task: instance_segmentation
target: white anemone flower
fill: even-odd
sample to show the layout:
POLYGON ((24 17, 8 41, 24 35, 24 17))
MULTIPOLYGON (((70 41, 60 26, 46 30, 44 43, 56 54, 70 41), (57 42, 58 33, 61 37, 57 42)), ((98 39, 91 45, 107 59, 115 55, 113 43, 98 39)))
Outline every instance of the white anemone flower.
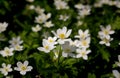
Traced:
POLYGON ((41 25, 38 24, 34 27, 32 27, 32 31, 35 32, 37 32, 41 30, 43 28, 39 26, 41 25))
POLYGON ((79 44, 81 48, 88 48, 90 46, 90 42, 91 38, 89 37, 85 39, 79 41, 79 44))
POLYGON ((0 23, 0 33, 1 33, 6 30, 6 29, 8 25, 8 23, 4 22, 2 23, 0 23))
POLYGON ((25 75, 26 73, 27 72, 32 70, 34 68, 32 66, 28 66, 29 62, 28 61, 24 61, 24 63, 20 62, 17 62, 17 67, 14 68, 14 70, 20 71, 21 76, 22 75, 25 75))
POLYGON ((80 29, 79 28, 78 35, 75 36, 75 38, 79 38, 81 40, 85 39, 90 36, 89 31, 90 30, 86 30, 84 31, 80 29))
POLYGON ((108 38, 110 39, 104 38, 100 40, 102 41, 99 42, 99 44, 105 44, 106 46, 110 46, 110 41, 114 40, 112 39, 114 38, 108 38))
POLYGON ((15 49, 6 47, 5 46, 4 50, 1 50, 0 53, 3 57, 13 56, 13 50, 15 49))
POLYGON ((40 51, 45 51, 43 52, 48 53, 56 47, 54 45, 49 43, 49 42, 44 39, 43 38, 43 42, 42 43, 43 47, 38 47, 37 49, 40 51))
POLYGON ((1 73, 5 75, 3 76, 7 76, 8 74, 8 72, 12 72, 11 64, 6 65, 5 63, 2 63, 2 68, 0 68, 1 73))
POLYGON ((119 74, 118 70, 113 70, 112 72, 115 77, 116 78, 120 78, 120 72, 119 74))
POLYGON ((67 27, 64 26, 62 29, 57 29, 57 30, 56 34, 53 30, 52 33, 58 38, 60 38, 58 40, 59 44, 64 44, 65 41, 67 41, 67 39, 70 35, 72 31, 70 28, 67 32, 67 27))
POLYGON ((62 50, 63 48, 62 56, 64 57, 68 57, 69 56, 73 57, 76 56, 72 53, 76 50, 76 47, 75 46, 71 46, 69 42, 67 41, 63 44, 62 45, 62 50))
POLYGON ((102 37, 100 36, 104 37, 108 39, 110 39, 110 35, 115 33, 115 31, 111 30, 111 26, 109 25, 108 25, 105 27, 103 27, 102 25, 100 26, 101 30, 102 31, 98 32, 99 36, 102 37))
POLYGON ((49 42, 48 43, 53 45, 57 44, 56 39, 57 41, 57 37, 48 37, 48 39, 43 39, 49 42))
POLYGON ((13 46, 22 44, 23 42, 20 38, 20 36, 16 37, 13 37, 12 40, 9 41, 9 43, 13 46))
POLYGON ((91 51, 92 50, 86 50, 86 48, 81 48, 83 49, 76 49, 76 54, 77 52, 76 58, 80 58, 81 57, 85 60, 89 59, 88 58, 87 54, 88 55, 91 51))
POLYGON ((67 3, 68 2, 66 2, 62 0, 54 0, 54 4, 57 10, 64 9, 69 9, 69 7, 67 3))
POLYGON ((54 23, 53 25, 51 21, 46 21, 48 22, 45 22, 43 26, 49 28, 54 26, 54 23))
POLYGON ((46 14, 42 13, 44 14, 41 14, 37 17, 35 17, 35 22, 39 24, 45 23, 51 16, 51 13, 46 14))

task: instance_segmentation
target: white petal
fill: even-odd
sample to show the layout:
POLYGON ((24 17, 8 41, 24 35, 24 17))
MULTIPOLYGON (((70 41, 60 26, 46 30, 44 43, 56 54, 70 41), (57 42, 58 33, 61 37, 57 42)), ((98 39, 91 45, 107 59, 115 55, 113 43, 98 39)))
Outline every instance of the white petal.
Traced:
POLYGON ((113 72, 113 74, 116 78, 120 78, 120 73, 116 70, 111 71, 113 72))
POLYGON ((24 65, 27 66, 28 66, 29 61, 28 63, 28 61, 24 61, 24 65))

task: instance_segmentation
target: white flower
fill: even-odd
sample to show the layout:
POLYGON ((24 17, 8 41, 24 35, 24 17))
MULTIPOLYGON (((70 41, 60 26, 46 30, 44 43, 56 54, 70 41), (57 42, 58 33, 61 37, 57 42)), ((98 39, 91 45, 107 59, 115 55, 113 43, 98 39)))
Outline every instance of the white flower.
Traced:
POLYGON ((45 41, 48 41, 48 43, 53 45, 57 44, 56 39, 57 41, 57 37, 47 37, 49 38, 45 41))
POLYGON ((54 23, 53 25, 51 21, 46 21, 48 22, 45 22, 43 26, 49 28, 54 26, 54 23))
POLYGON ((32 66, 28 66, 29 62, 28 61, 24 61, 24 63, 20 62, 17 62, 17 67, 14 68, 14 70, 20 71, 21 76, 22 75, 25 75, 26 73, 27 72, 32 70, 34 68, 32 66))
POLYGON ((83 40, 80 40, 79 43, 80 47, 84 48, 88 48, 90 45, 90 37, 87 38, 83 40))
POLYGON ((22 51, 23 50, 23 46, 19 45, 16 45, 12 46, 12 45, 9 47, 14 48, 15 51, 22 51))
POLYGON ((35 17, 35 22, 40 24, 44 23, 51 17, 51 13, 47 13, 49 14, 41 14, 37 17, 35 17))
POLYGON ((45 10, 46 9, 44 9, 39 6, 38 6, 36 7, 35 8, 35 12, 39 14, 43 14, 45 10))
POLYGON ((104 37, 108 39, 110 39, 110 35, 115 33, 115 31, 111 30, 111 26, 109 25, 106 26, 106 28, 101 25, 100 27, 101 29, 100 33, 99 31, 98 33, 100 37, 104 37))
POLYGON ((118 55, 118 62, 115 62, 116 65, 120 67, 120 55, 118 55))
POLYGON ((60 20, 66 21, 69 17, 68 15, 67 15, 60 15, 59 21, 60 20))
POLYGON ((13 37, 12 40, 9 41, 9 43, 13 46, 22 44, 23 42, 20 38, 20 36, 16 37, 13 37))
POLYGON ((6 30, 6 29, 8 25, 8 23, 4 22, 2 23, 0 23, 0 33, 1 33, 6 30))
POLYGON ((89 32, 89 30, 85 30, 84 32, 80 29, 79 28, 78 35, 75 36, 75 38, 79 38, 81 40, 88 38, 90 35, 88 32, 89 32))
POLYGON ((112 72, 115 77, 116 78, 120 78, 120 74, 117 70, 113 70, 112 72))
POLYGON ((91 8, 89 5, 84 6, 81 10, 80 8, 78 11, 78 14, 82 17, 86 16, 90 14, 91 8))
POLYGON ((28 9, 33 10, 35 9, 35 6, 33 5, 28 5, 28 9))
POLYGON ((7 76, 9 71, 10 73, 12 71, 11 64, 6 65, 5 63, 2 63, 2 68, 0 68, 1 73, 5 75, 3 76, 7 76))
POLYGON ((84 5, 80 3, 79 4, 75 4, 75 6, 74 7, 78 9, 83 9, 84 7, 84 5))
POLYGON ((70 28, 67 32, 67 27, 64 26, 62 29, 58 29, 56 33, 53 31, 51 32, 58 38, 59 38, 58 42, 61 44, 64 44, 64 41, 67 41, 64 39, 67 39, 70 35, 72 31, 70 28))
POLYGON ((103 40, 98 43, 101 44, 105 44, 106 46, 110 46, 110 41, 114 40, 112 39, 114 38, 108 38, 110 39, 104 38, 100 40, 103 40))
POLYGON ((38 24, 34 27, 32 27, 32 31, 35 32, 37 32, 41 30, 43 28, 39 26, 41 25, 38 24))
POLYGON ((85 60, 89 59, 88 58, 87 53, 88 55, 91 51, 90 50, 86 50, 86 48, 81 48, 83 49, 76 49, 76 54, 77 52, 76 58, 80 58, 81 57, 85 60))
POLYGON ((0 51, 0 53, 3 57, 12 56, 13 54, 13 50, 15 49, 6 47, 5 46, 4 50, 0 51))
POLYGON ((59 0, 54 0, 54 4, 57 10, 64 9, 69 9, 69 7, 65 1, 59 0))
POLYGON ((67 41, 63 44, 62 45, 62 50, 63 48, 62 56, 64 57, 68 57, 69 56, 74 57, 74 54, 71 52, 73 52, 77 49, 76 48, 75 46, 71 46, 69 42, 67 41))
POLYGON ((43 40, 42 45, 44 46, 42 47, 38 47, 37 49, 41 51, 44 51, 46 53, 50 52, 51 50, 55 48, 55 46, 54 45, 49 43, 49 42, 44 39, 43 40))

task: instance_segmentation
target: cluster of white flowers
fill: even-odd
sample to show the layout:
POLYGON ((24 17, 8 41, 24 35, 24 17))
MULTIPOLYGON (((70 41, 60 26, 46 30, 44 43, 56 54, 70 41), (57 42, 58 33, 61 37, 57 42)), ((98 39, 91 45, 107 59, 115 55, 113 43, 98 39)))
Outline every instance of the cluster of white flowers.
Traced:
MULTIPOLYGON (((120 74, 118 70, 114 70, 112 71, 114 76, 116 77, 114 78, 120 78, 120 74)), ((120 55, 118 55, 118 62, 115 62, 115 63, 119 68, 120 66, 120 55)))
POLYGON ((77 8, 79 16, 83 18, 84 17, 90 14, 91 8, 89 5, 85 5, 78 3, 80 4, 76 4, 75 7, 76 8, 77 8))
POLYGON ((75 36, 75 38, 79 38, 79 44, 77 49, 76 50, 77 54, 76 58, 83 57, 83 59, 87 60, 88 58, 87 53, 88 55, 91 51, 92 50, 88 50, 88 49, 90 45, 90 37, 89 30, 82 31, 81 28, 78 32, 78 35, 75 36))
POLYGON ((54 4, 57 10, 64 9, 69 9, 69 7, 67 3, 68 2, 66 2, 62 0, 54 0, 54 4))
MULTIPOLYGON (((63 27, 62 29, 58 28, 60 29, 57 29, 57 32, 53 31, 51 32, 56 36, 52 38, 53 37, 48 37, 48 39, 43 39, 43 47, 38 47, 38 50, 43 51, 46 53, 48 53, 56 47, 55 45, 57 45, 55 44, 61 45, 63 52, 62 50, 62 55, 63 57, 67 57, 69 56, 74 58, 78 58, 83 57, 83 59, 87 60, 88 58, 87 53, 88 55, 91 51, 92 50, 88 50, 90 43, 90 37, 89 30, 85 30, 85 31, 84 33, 81 29, 78 31, 78 35, 75 36, 75 38, 79 38, 79 40, 77 40, 77 39, 73 41, 70 37, 69 39, 69 37, 72 31, 72 29, 67 30, 67 27, 63 27)), ((59 51, 54 50, 55 54, 56 59, 57 58, 59 53, 59 51)))
POLYGON ((38 6, 34 8, 35 12, 39 15, 36 17, 35 18, 35 23, 37 23, 37 25, 33 27, 32 26, 32 31, 35 32, 37 32, 41 30, 43 28, 39 25, 43 25, 43 27, 49 28, 54 26, 54 25, 51 20, 49 20, 51 17, 51 13, 46 13, 48 14, 43 13, 45 12, 45 9, 44 9, 39 6, 38 6))
POLYGON ((23 46, 21 45, 23 42, 20 38, 20 36, 16 37, 13 37, 12 40, 9 41, 11 49, 12 48, 14 48, 15 51, 22 51, 23 50, 23 46))
MULTIPOLYGON (((34 68, 32 66, 28 66, 29 62, 28 61, 24 61, 24 63, 20 62, 17 62, 17 67, 14 67, 14 70, 20 71, 21 76, 22 75, 25 75, 26 73, 27 72, 32 70, 34 68)), ((5 76, 7 76, 9 72, 12 72, 13 70, 11 66, 13 65, 9 64, 2 63, 2 68, 0 68, 1 73, 5 76)))
POLYGON ((120 1, 118 0, 113 0, 115 1, 111 0, 100 0, 93 5, 96 7, 102 7, 103 5, 116 6, 118 8, 120 8, 120 1))
POLYGON ((103 44, 107 45, 105 46, 110 46, 110 41, 112 41, 114 39, 110 37, 110 35, 115 33, 115 31, 111 30, 111 26, 109 25, 106 26, 106 28, 101 25, 101 27, 100 25, 101 31, 98 32, 99 38, 102 40, 98 43, 103 44))

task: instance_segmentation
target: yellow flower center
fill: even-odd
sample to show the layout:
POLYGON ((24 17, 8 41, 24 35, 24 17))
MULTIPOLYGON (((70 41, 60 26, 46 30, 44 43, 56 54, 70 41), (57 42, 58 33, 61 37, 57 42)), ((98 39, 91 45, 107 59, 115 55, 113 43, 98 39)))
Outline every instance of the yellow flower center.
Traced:
POLYGON ((9 55, 10 54, 9 50, 7 50, 5 51, 6 55, 9 55))
POLYGON ((49 42, 53 42, 52 38, 51 40, 50 38, 49 42))
POLYGON ((21 70, 25 71, 27 68, 26 66, 22 65, 21 68, 21 70))
POLYGON ((44 48, 48 50, 49 48, 49 46, 45 46, 44 48))
POLYGON ((86 46, 87 44, 87 43, 84 39, 82 42, 83 46, 86 46))
POLYGON ((87 54, 85 52, 81 52, 82 57, 83 56, 87 54))
POLYGON ((65 37, 65 33, 64 35, 63 33, 59 35, 59 38, 64 39, 65 37))
POLYGON ((104 30, 105 35, 108 35, 110 33, 106 30, 104 30))
POLYGON ((8 68, 7 67, 3 68, 6 69, 4 70, 8 72, 8 68))

